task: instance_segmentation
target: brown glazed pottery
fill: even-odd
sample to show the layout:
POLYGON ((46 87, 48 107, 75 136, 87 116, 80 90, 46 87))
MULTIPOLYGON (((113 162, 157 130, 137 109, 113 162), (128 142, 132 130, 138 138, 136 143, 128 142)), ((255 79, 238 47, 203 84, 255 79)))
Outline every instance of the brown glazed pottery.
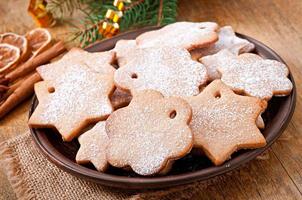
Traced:
MULTIPOLYGON (((120 188, 135 189, 150 189, 168 187, 209 179, 213 177, 233 170, 246 163, 265 151, 282 133, 290 121, 294 111, 296 99, 296 92, 295 83, 291 74, 289 76, 294 86, 292 93, 288 96, 282 97, 273 97, 268 104, 268 108, 262 116, 264 118, 266 126, 262 132, 267 141, 267 145, 263 148, 251 150, 241 150, 232 155, 232 158, 219 166, 215 166, 204 156, 190 154, 181 159, 176 161, 172 169, 167 175, 161 176, 146 177, 140 176, 132 172, 110 167, 106 173, 102 173, 95 170, 92 165, 80 166, 75 161, 75 156, 79 146, 78 141, 74 140, 68 143, 64 142, 56 131, 49 129, 31 129, 32 136, 39 150, 52 162, 62 169, 78 177, 101 184, 120 188)), ((87 48, 86 50, 92 52, 104 51, 112 49, 117 41, 121 39, 133 39, 143 32, 158 29, 154 27, 148 27, 146 28, 121 34, 113 38, 102 41, 87 48)), ((256 48, 254 52, 265 58, 273 59, 284 62, 274 51, 260 42, 250 37, 241 34, 237 34, 239 37, 244 38, 255 44, 256 48)), ((34 95, 29 115, 31 115, 39 102, 34 95)))

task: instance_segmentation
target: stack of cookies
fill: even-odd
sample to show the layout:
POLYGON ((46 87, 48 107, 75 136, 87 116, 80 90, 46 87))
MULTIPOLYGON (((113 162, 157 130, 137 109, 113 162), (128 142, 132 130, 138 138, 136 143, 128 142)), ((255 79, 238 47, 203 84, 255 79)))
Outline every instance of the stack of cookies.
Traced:
POLYGON ((98 171, 105 172, 109 165, 127 170, 131 169, 139 175, 165 174, 171 169, 174 161, 190 153, 193 148, 204 153, 215 165, 220 165, 230 158, 233 153, 240 149, 260 148, 266 145, 266 141, 260 130, 265 126, 261 114, 265 111, 268 101, 274 96, 289 95, 293 86, 288 77, 288 68, 282 63, 272 60, 264 59, 255 54, 249 53, 254 49, 254 45, 248 41, 237 37, 230 26, 220 27, 215 23, 211 22, 194 23, 190 22, 177 22, 160 29, 142 34, 134 40, 119 40, 111 51, 96 53, 89 53, 79 49, 72 49, 59 61, 39 67, 37 70, 43 80, 35 85, 35 90, 39 104, 29 120, 29 126, 36 128, 54 128, 61 134, 64 141, 68 142, 77 138, 81 146, 76 156, 76 162, 80 164, 92 163, 98 171), (85 132, 90 124, 95 124, 92 128, 85 132))

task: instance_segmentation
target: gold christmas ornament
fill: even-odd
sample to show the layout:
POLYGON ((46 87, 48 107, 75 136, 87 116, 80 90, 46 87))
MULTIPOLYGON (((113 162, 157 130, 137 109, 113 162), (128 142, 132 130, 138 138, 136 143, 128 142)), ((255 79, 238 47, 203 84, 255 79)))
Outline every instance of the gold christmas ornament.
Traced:
POLYGON ((118 23, 121 18, 123 15, 124 14, 120 11, 115 11, 111 9, 108 9, 105 16, 106 19, 111 20, 116 23, 118 23))
POLYGON ((119 31, 119 23, 123 15, 123 11, 125 8, 125 3, 131 3, 131 0, 114 0, 113 5, 117 8, 117 12, 116 10, 108 9, 105 15, 105 21, 100 22, 99 25, 99 34, 100 34, 107 38, 116 35, 119 31))
POLYGON ((30 2, 28 8, 28 12, 32 17, 38 27, 50 27, 54 25, 55 25, 56 22, 51 13, 46 10, 46 8, 47 2, 44 0, 30 0, 30 2))

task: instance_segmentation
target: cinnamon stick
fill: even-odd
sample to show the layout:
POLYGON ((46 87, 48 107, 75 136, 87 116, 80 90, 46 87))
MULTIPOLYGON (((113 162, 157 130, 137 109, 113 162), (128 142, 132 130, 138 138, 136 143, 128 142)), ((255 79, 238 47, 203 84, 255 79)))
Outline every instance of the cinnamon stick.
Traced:
POLYGON ((29 73, 33 71, 39 66, 47 63, 52 59, 63 53, 66 49, 63 42, 61 41, 59 41, 47 50, 38 55, 32 59, 30 59, 27 61, 22 65, 6 75, 5 78, 10 80, 8 81, 11 82, 12 82, 20 77, 24 76, 29 73))
POLYGON ((20 86, 10 95, 9 96, 0 107, 0 118, 4 117, 5 115, 20 103, 32 95, 34 91, 34 84, 39 81, 42 80, 40 76, 36 71, 35 73, 22 82, 20 86))
POLYGON ((26 78, 23 80, 21 80, 11 85, 7 91, 2 93, 0 100, 1 104, 0 102, 0 106, 4 101, 5 100, 17 89, 26 78))

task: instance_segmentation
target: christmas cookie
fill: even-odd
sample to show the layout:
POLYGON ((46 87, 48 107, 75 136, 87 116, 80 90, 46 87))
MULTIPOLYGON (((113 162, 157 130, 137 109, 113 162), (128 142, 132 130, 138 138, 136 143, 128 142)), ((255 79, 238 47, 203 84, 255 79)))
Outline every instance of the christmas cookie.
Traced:
POLYGON ((218 66, 224 65, 226 63, 230 62, 236 58, 236 56, 229 51, 227 50, 222 50, 217 53, 212 55, 202 57, 199 61, 205 66, 207 70, 208 78, 210 81, 221 78, 221 74, 217 71, 218 66))
POLYGON ((114 78, 116 86, 121 89, 129 91, 132 93, 140 90, 151 89, 159 91, 165 96, 186 96, 197 95, 199 92, 199 87, 207 81, 207 76, 205 67, 201 64, 192 60, 188 51, 184 49, 171 47, 160 47, 138 48, 136 53, 135 59, 131 59, 126 65, 116 70, 114 78))
POLYGON ((199 23, 189 22, 177 22, 166 26, 158 30, 147 32, 142 34, 136 38, 137 44, 142 47, 150 47, 171 46, 175 46, 183 48, 190 50, 194 49, 208 46, 218 40, 218 35, 216 31, 218 30, 218 24, 211 22, 203 22, 199 23))
POLYGON ((104 172, 107 168, 108 167, 108 163, 106 157, 106 149, 109 139, 106 133, 105 128, 105 121, 101 121, 96 124, 92 129, 79 136, 78 140, 80 144, 80 147, 77 153, 76 158, 76 162, 79 164, 83 164, 92 163, 98 171, 104 172))
POLYGON ((246 53, 232 58, 228 59, 222 64, 217 65, 218 70, 221 74, 221 80, 226 84, 231 87, 234 91, 239 93, 243 93, 247 95, 257 97, 262 99, 269 100, 274 95, 286 95, 290 94, 293 86, 291 82, 287 77, 289 73, 289 71, 286 65, 280 62, 274 60, 264 59, 259 56, 255 54, 246 53))
POLYGON ((218 52, 223 49, 227 49, 228 50, 235 55, 238 55, 242 53, 246 53, 251 51, 255 48, 254 44, 245 39, 240 38, 236 36, 234 31, 231 26, 225 26, 221 28, 220 27, 218 38, 219 36, 219 40, 214 44, 209 47, 196 49, 190 52, 193 59, 197 59, 201 57, 214 54, 218 52))
POLYGON ((106 121, 106 129, 109 139, 109 143, 107 149, 107 158, 109 163, 114 166, 119 168, 130 167, 137 173, 141 175, 150 175, 167 172, 173 161, 182 157, 189 153, 193 144, 193 139, 189 124, 191 117, 191 108, 185 101, 177 97, 172 97, 164 98, 159 92, 152 90, 146 90, 135 93, 129 106, 120 109, 112 113, 106 121))
POLYGON ((129 60, 137 58, 135 57, 136 47, 137 49, 136 41, 134 40, 119 40, 116 44, 114 49, 112 51, 116 52, 116 56, 117 62, 119 66, 120 67, 124 67, 122 66, 126 65, 129 60))
POLYGON ((236 94, 228 87, 219 80, 215 80, 202 91, 198 96, 185 98, 192 108, 193 115, 190 126, 194 136, 194 147, 202 149, 215 165, 219 165, 228 159, 229 159, 232 153, 240 149, 264 147, 267 142, 257 127, 255 122, 260 113, 263 112, 267 105, 266 101, 253 97, 241 96, 236 94))
MULTIPOLYGON (((109 75, 101 75, 100 73, 96 73, 84 64, 74 64, 73 67, 62 67, 57 76, 59 78, 51 80, 37 83, 35 86, 35 92, 39 101, 39 103, 29 120, 29 124, 31 127, 42 128, 56 128, 62 136, 64 141, 70 141, 75 137, 79 135, 83 129, 90 123, 97 122, 106 118, 113 110, 109 98, 114 89, 113 78, 113 74, 109 75)), ((46 77, 49 77, 45 74, 46 77)))
POLYGON ((111 103, 114 109, 116 109, 127 106, 130 102, 132 98, 131 94, 130 94, 127 92, 121 90, 117 88, 114 92, 110 98, 111 103))
POLYGON ((73 48, 67 53, 59 60, 50 64, 40 66, 37 69, 38 72, 43 79, 44 80, 52 80, 57 78, 61 79, 58 75, 64 66, 64 68, 69 67, 71 67, 76 64, 81 63, 85 64, 94 71, 99 73, 102 74, 110 74, 114 73, 115 69, 112 65, 115 59, 115 52, 111 51, 94 53, 90 53, 81 49, 77 48, 73 48))

